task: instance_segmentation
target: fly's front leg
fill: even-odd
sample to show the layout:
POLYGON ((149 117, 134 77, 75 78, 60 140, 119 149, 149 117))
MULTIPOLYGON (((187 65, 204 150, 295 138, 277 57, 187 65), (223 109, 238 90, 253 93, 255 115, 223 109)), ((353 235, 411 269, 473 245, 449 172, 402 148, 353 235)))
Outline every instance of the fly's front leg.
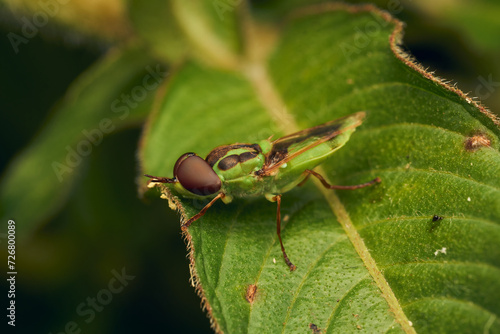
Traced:
POLYGON ((208 209, 209 208, 219 199, 224 198, 225 194, 221 192, 204 207, 199 213, 195 215, 187 221, 181 225, 181 229, 184 231, 186 231, 189 226, 195 221, 204 215, 208 209))
POLYGON ((325 188, 330 189, 337 189, 352 190, 367 187, 381 182, 381 179, 378 177, 368 182, 362 184, 347 186, 335 185, 331 185, 318 173, 312 170, 308 169, 304 172, 309 174, 307 175, 312 175, 319 179, 325 188))
POLYGON ((280 211, 281 203, 281 195, 277 195, 273 197, 273 200, 277 202, 277 232, 282 252, 286 263, 289 267, 291 271, 295 271, 296 267, 289 259, 287 255, 282 241, 281 234, 281 215, 280 211))

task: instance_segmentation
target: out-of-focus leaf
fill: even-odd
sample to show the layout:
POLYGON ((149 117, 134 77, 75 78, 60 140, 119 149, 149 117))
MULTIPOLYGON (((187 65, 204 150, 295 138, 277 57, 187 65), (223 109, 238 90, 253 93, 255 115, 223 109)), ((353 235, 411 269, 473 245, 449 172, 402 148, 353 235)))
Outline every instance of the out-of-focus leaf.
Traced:
POLYGON ((200 61, 221 67, 235 66, 236 56, 241 50, 237 17, 239 10, 239 5, 232 5, 219 0, 213 1, 189 1, 177 0, 161 1, 157 0, 151 1, 130 0, 129 9, 130 16, 137 31, 148 43, 155 52, 166 60, 172 62, 178 61, 187 55, 196 58, 200 61))
POLYGON ((13 38, 17 41, 21 38, 32 38, 28 36, 33 32, 38 33, 39 29, 44 29, 47 24, 63 26, 84 34, 97 37, 102 40, 123 41, 130 37, 131 33, 130 25, 126 16, 126 9, 125 0, 91 1, 47 1, 25 0, 5 0, 1 3, 5 3, 13 13, 20 18, 20 23, 23 27, 22 37, 12 37, 8 36, 9 39, 13 38))
POLYGON ((159 63, 155 63, 143 49, 134 47, 118 51, 113 51, 102 61, 90 69, 78 79, 59 103, 41 131, 32 142, 9 166, 3 176, 0 191, 1 215, 3 219, 16 219, 18 238, 22 239, 35 229, 38 225, 57 210, 65 201, 79 170, 85 162, 86 157, 92 154, 93 148, 101 143, 105 135, 143 120, 151 106, 155 90, 164 79, 166 73, 159 63))
POLYGON ((500 51, 500 40, 495 32, 500 31, 500 22, 498 18, 500 14, 500 2, 493 0, 482 0, 471 3, 464 1, 438 2, 427 0, 415 2, 413 5, 441 22, 441 24, 450 26, 457 30, 461 31, 467 38, 467 42, 478 45, 481 49, 500 51))
POLYGON ((129 16, 136 31, 140 36, 158 56, 173 63, 177 62, 183 59, 188 52, 189 48, 188 42, 185 38, 181 29, 178 25, 173 14, 171 6, 168 1, 160 0, 143 1, 137 0, 130 0, 128 7, 129 16))

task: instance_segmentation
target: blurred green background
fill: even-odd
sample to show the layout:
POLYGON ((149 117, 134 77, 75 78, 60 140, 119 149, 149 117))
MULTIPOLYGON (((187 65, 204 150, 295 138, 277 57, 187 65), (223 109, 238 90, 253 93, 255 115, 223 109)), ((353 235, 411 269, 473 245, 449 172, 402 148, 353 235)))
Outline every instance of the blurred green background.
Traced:
MULTIPOLYGON (((16 255, 17 276, 16 287, 16 331, 22 333, 60 333, 71 320, 85 333, 181 332, 186 333, 211 333, 209 321, 200 308, 200 301, 190 284, 187 254, 180 232, 177 214, 169 209, 166 202, 158 199, 140 200, 137 194, 136 178, 138 173, 137 150, 142 124, 137 123, 106 137, 103 142, 95 147, 78 172, 78 180, 63 208, 42 225, 33 238, 17 244, 16 255), (89 324, 75 309, 107 288, 114 271, 121 272, 123 267, 134 278, 100 310, 89 324)), ((0 166, 3 178, 9 161, 34 140, 51 116, 51 111, 63 97, 70 83, 110 49, 136 37, 128 18, 126 2, 110 1, 109 16, 103 15, 101 8, 88 10, 85 14, 101 13, 93 20, 70 16, 48 23, 16 53, 6 35, 10 32, 21 34, 23 16, 36 8, 37 1, 0 1, 0 103, 1 145, 0 166)), ((390 1, 375 1, 379 7, 390 11, 407 24, 403 46, 436 75, 457 83, 459 88, 477 97, 497 115, 500 108, 500 28, 500 5, 495 1, 478 1, 473 4, 463 1, 390 1)), ((276 22, 290 9, 313 1, 260 1, 250 3, 258 19, 276 22)), ((0 294, 4 297, 8 289, 6 281, 6 221, 1 221, 0 245, 2 251, 0 294)), ((5 311, 8 298, 2 297, 0 302, 5 311)), ((75 1, 75 6, 86 6, 83 2, 75 1)), ((33 166, 33 173, 37 174, 37 166, 33 166)))

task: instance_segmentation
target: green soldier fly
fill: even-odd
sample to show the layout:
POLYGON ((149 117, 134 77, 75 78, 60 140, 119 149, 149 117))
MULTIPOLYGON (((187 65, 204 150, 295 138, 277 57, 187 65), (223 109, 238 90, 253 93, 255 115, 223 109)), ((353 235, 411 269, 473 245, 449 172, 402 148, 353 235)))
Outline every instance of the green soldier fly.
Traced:
POLYGON ((153 187, 160 183, 166 184, 174 193, 189 198, 211 199, 201 211, 182 224, 182 229, 186 230, 192 223, 204 215, 207 210, 220 198, 226 205, 236 197, 264 196, 268 201, 277 202, 277 233, 284 259, 292 272, 297 267, 288 259, 281 237, 281 217, 280 210, 282 194, 305 182, 311 175, 319 179, 326 189, 356 189, 366 187, 381 182, 378 177, 366 183, 348 186, 331 185, 318 173, 312 170, 348 141, 351 135, 362 122, 366 112, 359 112, 354 114, 285 136, 276 140, 266 139, 254 144, 238 143, 216 147, 203 159, 194 153, 187 153, 181 156, 174 165, 172 178, 144 175, 150 178, 148 187, 153 187))

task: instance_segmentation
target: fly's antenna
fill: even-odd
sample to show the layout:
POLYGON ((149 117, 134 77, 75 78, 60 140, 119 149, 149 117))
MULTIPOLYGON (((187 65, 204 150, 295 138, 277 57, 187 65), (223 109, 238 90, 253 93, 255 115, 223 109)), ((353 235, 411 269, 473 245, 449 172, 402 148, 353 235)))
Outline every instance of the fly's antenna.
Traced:
POLYGON ((176 183, 177 181, 177 179, 175 178, 170 178, 153 176, 148 174, 145 174, 143 175, 150 178, 149 182, 166 183, 176 183))

